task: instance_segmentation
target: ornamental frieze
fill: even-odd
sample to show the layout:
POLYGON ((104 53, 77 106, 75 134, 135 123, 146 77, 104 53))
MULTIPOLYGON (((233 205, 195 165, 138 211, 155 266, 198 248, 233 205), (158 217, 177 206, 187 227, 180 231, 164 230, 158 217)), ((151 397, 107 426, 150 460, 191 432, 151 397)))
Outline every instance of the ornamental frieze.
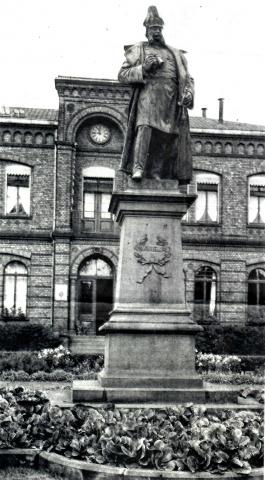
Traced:
POLYGON ((193 138, 192 145, 192 149, 193 155, 202 155, 225 156, 248 157, 259 157, 263 158, 265 155, 265 143, 262 141, 239 141, 234 139, 230 141, 226 140, 221 140, 215 141, 206 139, 204 140, 198 140, 193 138))

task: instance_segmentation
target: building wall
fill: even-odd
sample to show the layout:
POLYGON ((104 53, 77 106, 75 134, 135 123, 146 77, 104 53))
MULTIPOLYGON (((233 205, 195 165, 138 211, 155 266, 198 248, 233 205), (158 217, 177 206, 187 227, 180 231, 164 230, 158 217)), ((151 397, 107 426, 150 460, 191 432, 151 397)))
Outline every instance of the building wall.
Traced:
MULTIPOLYGON (((9 261, 20 259, 28 269, 28 292, 27 315, 30 321, 51 324, 59 331, 74 331, 77 310, 76 299, 76 287, 79 265, 87 258, 97 254, 107 259, 116 267, 119 247, 119 229, 109 233, 87 232, 82 225, 82 177, 84 169, 94 166, 103 166, 118 170, 126 126, 130 89, 125 86, 109 81, 63 78, 55 81, 59 97, 58 127, 46 124, 18 124, 2 121, 0 127, 0 188, 0 256, 1 260, 0 283, 0 299, 3 299, 3 270, 9 261), (4 211, 5 195, 5 162, 29 165, 32 169, 31 213, 28 218, 7 218, 4 211), (100 122, 106 123, 111 131, 111 141, 104 145, 94 145, 89 136, 89 127, 100 122)), ((227 134, 225 129, 209 133, 205 130, 192 131, 194 178, 190 188, 191 192, 196 190, 195 181, 196 171, 220 174, 219 198, 220 214, 218 223, 206 224, 195 222, 195 206, 191 207, 188 220, 183 223, 183 243, 187 302, 193 310, 194 290, 194 275, 201 266, 210 266, 217 274, 217 320, 224 322, 247 322, 247 280, 249 271, 256 266, 265 266, 265 227, 248 226, 248 176, 258 173, 265 173, 265 135, 246 132, 227 134)))

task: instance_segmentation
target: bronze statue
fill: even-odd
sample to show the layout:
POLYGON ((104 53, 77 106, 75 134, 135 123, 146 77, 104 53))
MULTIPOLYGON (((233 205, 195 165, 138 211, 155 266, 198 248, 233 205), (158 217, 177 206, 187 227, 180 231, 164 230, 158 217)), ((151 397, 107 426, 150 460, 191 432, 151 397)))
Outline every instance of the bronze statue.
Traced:
POLYGON ((126 60, 121 67, 118 77, 120 82, 135 85, 129 109, 128 125, 120 169, 130 174, 135 181, 140 181, 142 177, 158 179, 178 179, 180 184, 190 183, 192 171, 192 162, 188 115, 187 108, 192 108, 194 94, 193 81, 188 72, 184 51, 167 46, 162 35, 163 21, 159 16, 156 7, 150 6, 145 22, 147 42, 138 43, 125 49, 126 60))

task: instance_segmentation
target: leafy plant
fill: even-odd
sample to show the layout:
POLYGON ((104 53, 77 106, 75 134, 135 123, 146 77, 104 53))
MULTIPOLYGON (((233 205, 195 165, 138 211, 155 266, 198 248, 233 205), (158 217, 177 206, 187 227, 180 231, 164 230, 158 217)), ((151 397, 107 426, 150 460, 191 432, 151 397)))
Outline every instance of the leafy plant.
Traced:
POLYGON ((33 447, 56 452, 71 458, 76 458, 99 464, 108 464, 126 467, 153 468, 160 470, 171 470, 196 472, 203 471, 222 473, 229 471, 248 474, 252 467, 263 466, 263 421, 262 414, 245 411, 241 412, 227 411, 208 413, 205 408, 188 405, 160 409, 96 408, 77 405, 70 409, 63 409, 49 404, 47 397, 40 392, 29 392, 21 388, 7 390, 2 388, 0 392, 0 448, 33 447))

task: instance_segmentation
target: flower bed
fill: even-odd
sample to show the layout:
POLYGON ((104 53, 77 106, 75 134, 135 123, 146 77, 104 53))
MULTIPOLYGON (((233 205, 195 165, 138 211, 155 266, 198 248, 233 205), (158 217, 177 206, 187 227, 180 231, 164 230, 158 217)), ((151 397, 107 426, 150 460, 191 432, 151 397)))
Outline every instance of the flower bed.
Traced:
POLYGON ((2 388, 0 392, 0 449, 37 447, 46 451, 58 453, 67 457, 84 460, 96 464, 104 464, 134 468, 154 468, 160 470, 170 470, 195 472, 204 471, 216 473, 223 473, 229 471, 246 474, 250 473, 252 468, 261 467, 263 463, 263 420, 262 413, 225 411, 208 414, 206 409, 189 405, 159 409, 93 408, 77 405, 71 409, 61 409, 50 405, 46 396, 40 392, 28 392, 21 388, 10 389, 2 388))
POLYGON ((102 355, 83 355, 73 354, 67 349, 62 346, 52 349, 45 349, 39 352, 18 351, 10 352, 0 352, 0 380, 9 380, 13 381, 17 380, 26 381, 30 380, 57 381, 63 380, 70 381, 74 378, 79 379, 88 379, 95 378, 96 373, 100 371, 103 365, 104 359, 102 355))
POLYGON ((235 385, 240 385, 244 384, 253 385, 264 385, 264 375, 261 375, 253 373, 244 374, 238 373, 231 373, 213 372, 203 373, 202 376, 203 380, 212 383, 220 384, 235 385))

